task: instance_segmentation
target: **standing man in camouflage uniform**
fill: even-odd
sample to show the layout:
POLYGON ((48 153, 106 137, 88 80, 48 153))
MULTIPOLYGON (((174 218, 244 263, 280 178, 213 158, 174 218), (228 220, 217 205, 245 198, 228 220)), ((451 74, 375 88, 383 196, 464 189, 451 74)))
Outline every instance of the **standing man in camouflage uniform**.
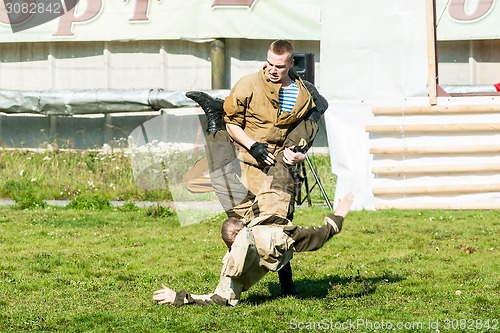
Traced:
MULTIPOLYGON (((230 185, 236 184, 233 194, 225 203, 221 201, 229 216, 244 217, 249 220, 263 212, 271 216, 293 218, 295 199, 295 185, 290 170, 305 160, 304 152, 311 146, 318 129, 317 122, 327 107, 327 102, 317 91, 313 85, 302 80, 293 69, 293 46, 286 40, 277 40, 270 45, 267 55, 267 62, 259 72, 247 75, 237 82, 224 102, 224 119, 227 131, 236 147, 236 154, 241 163, 241 177, 229 182, 230 185), (257 201, 253 200, 258 192, 257 201), (240 180, 244 186, 239 185, 240 180)), ((218 108, 217 101, 207 100, 207 96, 191 92, 186 95, 198 102, 207 113, 208 125, 207 132, 222 130, 220 113, 213 111, 218 108)), ((287 265, 278 271, 283 295, 298 295, 292 279, 291 265, 287 265)), ((214 178, 225 178, 229 174, 238 174, 234 165, 227 165, 231 170, 217 169, 210 165, 212 182, 214 186, 214 178)), ((228 155, 225 159, 234 159, 228 155)), ((215 184, 214 191, 218 192, 215 184)), ((221 142, 225 140, 214 140, 221 142)))

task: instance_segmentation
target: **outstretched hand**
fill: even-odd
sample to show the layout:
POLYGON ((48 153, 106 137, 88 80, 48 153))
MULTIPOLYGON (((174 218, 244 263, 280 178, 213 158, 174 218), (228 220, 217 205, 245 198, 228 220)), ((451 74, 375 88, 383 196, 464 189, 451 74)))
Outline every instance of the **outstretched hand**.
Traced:
POLYGON ((336 208, 334 213, 335 215, 344 217, 349 213, 351 205, 353 201, 353 195, 352 193, 348 193, 345 197, 339 200, 336 208))
POLYGON ((153 300, 158 301, 159 304, 171 304, 175 301, 176 293, 175 291, 167 287, 163 284, 162 285, 162 289, 158 290, 153 293, 153 300))

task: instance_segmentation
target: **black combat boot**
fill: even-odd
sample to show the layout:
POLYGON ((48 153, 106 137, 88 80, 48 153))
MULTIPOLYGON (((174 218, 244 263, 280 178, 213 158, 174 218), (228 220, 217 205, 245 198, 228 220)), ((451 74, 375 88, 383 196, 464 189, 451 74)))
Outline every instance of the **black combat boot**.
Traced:
POLYGON ((294 283, 292 279, 292 271, 290 263, 289 262, 278 271, 279 279, 281 286, 281 291, 282 297, 289 297, 287 296, 297 297, 299 296, 294 283))
POLYGON ((309 82, 304 80, 303 82, 311 95, 316 105, 316 107, 311 110, 305 118, 314 121, 318 123, 321 117, 328 108, 328 101, 319 93, 317 89, 313 84, 309 82))
POLYGON ((207 94, 203 92, 199 91, 188 91, 185 95, 199 104, 204 111, 206 115, 207 119, 207 126, 206 131, 209 133, 219 130, 225 129, 223 118, 223 100, 219 98, 214 98, 207 94))
POLYGON ((305 119, 315 121, 313 122, 319 123, 320 120, 323 114, 318 110, 319 109, 315 107, 311 109, 306 116, 305 119))

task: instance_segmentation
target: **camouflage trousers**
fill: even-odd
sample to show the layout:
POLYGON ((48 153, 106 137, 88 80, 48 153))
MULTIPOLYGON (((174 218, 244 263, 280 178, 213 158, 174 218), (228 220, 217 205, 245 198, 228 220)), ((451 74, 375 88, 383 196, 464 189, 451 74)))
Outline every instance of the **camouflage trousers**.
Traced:
POLYGON ((304 120, 291 130, 281 148, 275 152, 276 164, 272 166, 262 168, 257 166, 243 163, 237 158, 235 148, 226 130, 205 134, 207 157, 212 187, 228 216, 242 218, 249 221, 258 216, 265 215, 270 217, 264 223, 286 223, 284 219, 291 219, 293 215, 295 204, 296 180, 293 175, 296 174, 296 166, 287 165, 283 160, 284 147, 299 146, 305 146, 305 151, 311 146, 319 128, 315 121, 304 120))

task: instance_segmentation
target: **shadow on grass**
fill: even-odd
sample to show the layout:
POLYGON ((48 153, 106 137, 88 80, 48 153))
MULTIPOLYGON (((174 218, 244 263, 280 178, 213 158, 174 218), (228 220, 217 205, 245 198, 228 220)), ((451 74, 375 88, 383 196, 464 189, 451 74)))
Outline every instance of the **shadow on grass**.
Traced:
MULTIPOLYGON (((397 275, 386 274, 372 277, 356 276, 328 276, 321 279, 314 280, 308 279, 304 279, 294 280, 300 299, 317 299, 329 297, 330 298, 359 298, 374 293, 379 285, 393 283, 397 283, 405 279, 397 275)), ((245 301, 257 305, 280 297, 281 293, 280 284, 275 282, 268 282, 267 286, 272 296, 253 294, 251 293, 245 301)))

